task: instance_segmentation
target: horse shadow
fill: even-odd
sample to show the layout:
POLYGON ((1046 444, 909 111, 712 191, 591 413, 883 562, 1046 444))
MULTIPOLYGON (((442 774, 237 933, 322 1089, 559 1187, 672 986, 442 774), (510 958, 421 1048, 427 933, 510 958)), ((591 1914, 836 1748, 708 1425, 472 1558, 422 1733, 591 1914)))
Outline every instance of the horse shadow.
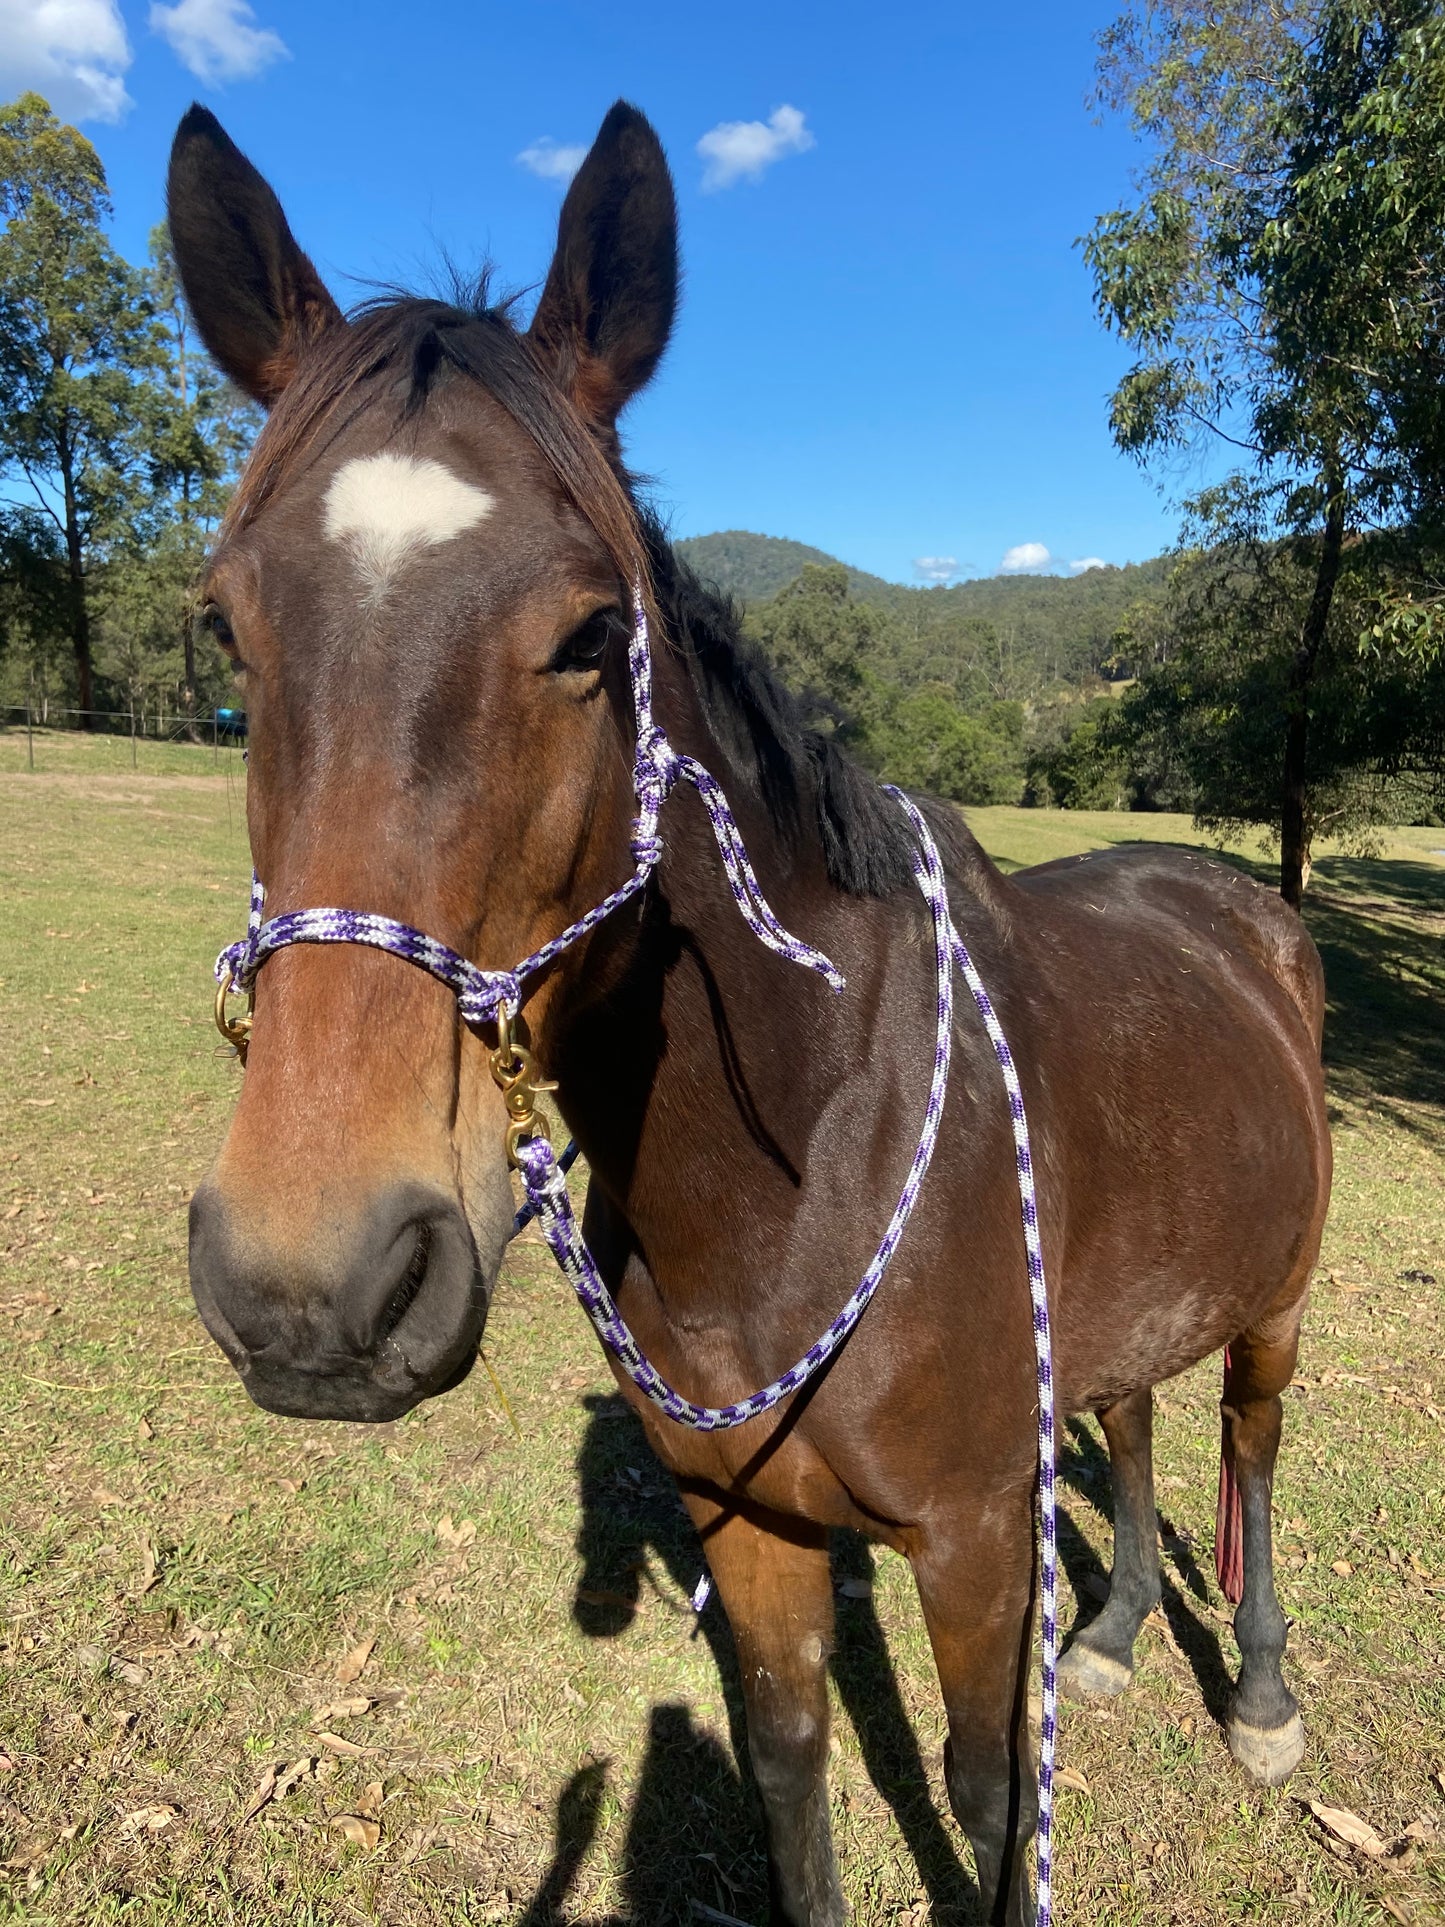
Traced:
MULTIPOLYGON (((697 1618, 694 1636, 706 1640, 717 1669, 732 1749, 694 1725, 688 1707, 673 1702, 653 1705, 645 1758, 619 1859, 624 1911, 587 1927, 710 1919, 752 1924, 767 1919, 768 1898, 762 1810, 748 1758, 739 1666, 725 1614, 714 1598, 697 1618)), ((677 1594, 690 1595, 704 1567, 703 1549, 670 1480, 657 1464, 638 1418, 619 1396, 588 1396, 589 1419, 578 1461, 582 1513, 577 1546, 583 1563, 573 1602, 574 1622, 591 1638, 615 1638, 632 1623, 647 1587, 676 1607, 677 1594)), ((932 1798, 927 1767, 907 1713, 871 1595, 873 1553, 860 1534, 836 1533, 832 1550, 838 1619, 831 1673, 856 1734, 869 1779, 898 1822, 939 1927, 963 1927, 980 1919, 976 1885, 963 1868, 954 1834, 932 1798)), ((606 1786, 606 1764, 590 1764, 574 1774, 557 1801, 553 1863, 520 1919, 521 1927, 551 1927, 562 1920, 568 1895, 599 1827, 606 1786)))
MULTIPOLYGON (((1192 1671, 1207 1713, 1222 1728, 1226 1721, 1233 1684, 1217 1634, 1202 1616, 1211 1599, 1207 1581, 1190 1548, 1162 1510, 1156 1514, 1163 1546, 1161 1608, 1174 1642, 1192 1671)), ((1107 1450, 1083 1417, 1069 1418, 1057 1463, 1058 1478, 1113 1525, 1112 1484, 1107 1450)), ((1108 1572, 1063 1505, 1057 1515, 1059 1558, 1078 1603, 1076 1617, 1064 1639, 1064 1648, 1100 1614, 1108 1593, 1108 1572)))

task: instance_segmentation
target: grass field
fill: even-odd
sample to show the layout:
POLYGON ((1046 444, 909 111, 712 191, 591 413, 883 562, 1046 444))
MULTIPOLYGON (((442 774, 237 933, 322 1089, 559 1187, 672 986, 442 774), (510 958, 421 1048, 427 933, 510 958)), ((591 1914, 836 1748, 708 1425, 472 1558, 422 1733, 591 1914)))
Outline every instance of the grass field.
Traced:
MULTIPOLYGON (((0 734, 0 1920, 81 1927, 296 1923, 653 1922, 765 1917, 758 1808, 741 1756, 736 1667, 715 1605, 696 1624, 685 1600, 701 1568, 696 1541, 540 1244, 513 1247, 487 1344, 522 1433, 514 1436, 484 1375, 390 1427, 310 1427, 257 1412, 194 1319, 185 1278, 185 1200, 217 1148, 239 1075, 210 1026, 210 960, 244 922, 247 874, 239 758, 143 744, 133 773, 128 746, 44 737, 30 776, 23 732, 0 734)), ((1217 1360, 1162 1389, 1157 1433, 1166 1606, 1144 1634, 1137 1684, 1122 1701, 1066 1712, 1057 1881, 1060 1924, 1445 1920, 1445 1855, 1430 1833, 1445 1817, 1445 857, 1445 832, 1408 831, 1370 861, 1325 854, 1307 913, 1327 959, 1338 1182, 1277 1478, 1279 1573, 1310 1750, 1288 1789, 1254 1792, 1230 1765, 1218 1723, 1235 1648, 1209 1557, 1217 1458, 1217 1360), (1355 1811, 1394 1849, 1374 1856, 1331 1838, 1304 1800, 1355 1811)), ((899 1558, 839 1541, 840 1596, 833 1804, 848 1893, 863 1927, 973 1920, 968 1858, 941 1794, 941 1714, 908 1573, 899 1558)), ((1093 1610, 1108 1560, 1107 1475, 1097 1427, 1074 1422, 1063 1454, 1066 1568, 1083 1611, 1093 1610)), ((1197 841, 1185 820, 986 811, 971 820, 1006 865, 1138 836, 1197 841)))

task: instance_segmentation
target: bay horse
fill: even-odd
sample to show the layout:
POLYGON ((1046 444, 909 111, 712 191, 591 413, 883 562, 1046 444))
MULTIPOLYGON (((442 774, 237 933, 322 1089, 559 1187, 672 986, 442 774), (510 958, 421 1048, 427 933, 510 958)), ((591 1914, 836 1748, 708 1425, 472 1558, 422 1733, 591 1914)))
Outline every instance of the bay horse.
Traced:
MULTIPOLYGON (((809 732, 725 605, 684 568, 629 483, 615 424, 662 357, 677 305, 677 219, 668 165, 649 122, 623 102, 611 109, 562 206, 555 257, 525 332, 506 305, 390 296, 344 316, 292 235, 274 193, 204 109, 186 114, 172 150, 168 212, 178 267, 201 334, 219 366, 270 412, 208 563, 202 617, 236 667, 251 730, 248 829, 269 912, 328 903, 403 919, 481 964, 510 966, 597 903, 628 874, 633 739, 626 659, 633 582, 641 582, 655 640, 656 712, 675 743, 718 774, 770 903, 846 974, 841 997, 759 948, 730 901, 704 810, 683 795, 669 802, 665 854, 649 885, 528 989, 525 1026, 591 1169, 584 1232, 625 1319, 666 1380, 710 1404, 745 1396, 793 1360, 834 1315, 872 1251, 908 1164, 932 1062, 931 940, 904 814, 830 739, 809 732)), ((1098 1413, 1112 1458, 1116 1542, 1109 1602, 1064 1656, 1066 1684, 1109 1694, 1129 1684, 1138 1630, 1160 1593, 1151 1456, 1151 1387, 1224 1346, 1222 1537, 1241 1548, 1240 1675, 1226 1726, 1233 1755, 1256 1781, 1282 1781, 1304 1748, 1272 1577, 1271 1489, 1282 1411, 1327 1203, 1330 1163, 1320 1060, 1323 990, 1318 956, 1294 911, 1245 876, 1195 853, 1134 846, 1001 875, 952 808, 926 803, 953 909, 1013 1047, 1031 1117, 1062 1411, 1098 1413)), ((1009 1114, 991 1048, 966 998, 955 1016, 954 1069, 932 1172, 875 1305, 822 1375, 774 1412, 734 1431, 684 1431, 620 1380, 700 1534, 740 1655, 750 1755, 765 1811, 775 1917, 825 1927, 846 1917, 828 1817, 829 1528, 853 1527, 909 1558, 947 1709, 947 1793, 974 1854, 985 1916, 1016 1927, 1035 1918, 1026 1851, 1035 1821, 1027 1706, 1035 1589, 1036 1379, 1009 1114)), ((378 950, 295 944, 259 975, 243 1091, 217 1162, 191 1203, 190 1277, 201 1316, 260 1406, 291 1415, 382 1421, 458 1384, 474 1361, 515 1210, 484 1023, 468 1027, 444 986, 378 950)))

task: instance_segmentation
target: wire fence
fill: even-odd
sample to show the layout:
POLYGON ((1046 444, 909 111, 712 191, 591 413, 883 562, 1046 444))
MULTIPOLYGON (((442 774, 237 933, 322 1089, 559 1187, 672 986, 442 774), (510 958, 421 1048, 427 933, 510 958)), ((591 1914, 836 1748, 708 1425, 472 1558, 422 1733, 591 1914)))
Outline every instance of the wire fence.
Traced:
POLYGON ((247 737, 246 712, 224 706, 211 706, 189 713, 158 708, 88 709, 33 703, 0 705, 0 726, 25 734, 27 770, 37 771, 37 741, 43 763, 45 744, 58 740, 100 736, 129 739, 131 768, 140 768, 140 745, 145 742, 211 750, 213 763, 220 767, 223 750, 244 748, 247 737))

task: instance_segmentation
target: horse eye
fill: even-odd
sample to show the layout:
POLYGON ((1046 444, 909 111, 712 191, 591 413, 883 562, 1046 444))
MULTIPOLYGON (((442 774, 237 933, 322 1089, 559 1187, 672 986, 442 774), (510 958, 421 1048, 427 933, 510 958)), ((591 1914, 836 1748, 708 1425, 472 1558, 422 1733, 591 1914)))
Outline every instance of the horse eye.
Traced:
POLYGON ((610 607, 596 611, 559 645, 548 666, 555 672, 595 670, 601 663, 611 643, 624 629, 620 611, 610 607))
POLYGON ((213 603, 207 603, 199 611, 196 618, 196 629, 211 637, 223 650, 230 651, 235 650, 235 639, 229 622, 219 606, 213 603))

